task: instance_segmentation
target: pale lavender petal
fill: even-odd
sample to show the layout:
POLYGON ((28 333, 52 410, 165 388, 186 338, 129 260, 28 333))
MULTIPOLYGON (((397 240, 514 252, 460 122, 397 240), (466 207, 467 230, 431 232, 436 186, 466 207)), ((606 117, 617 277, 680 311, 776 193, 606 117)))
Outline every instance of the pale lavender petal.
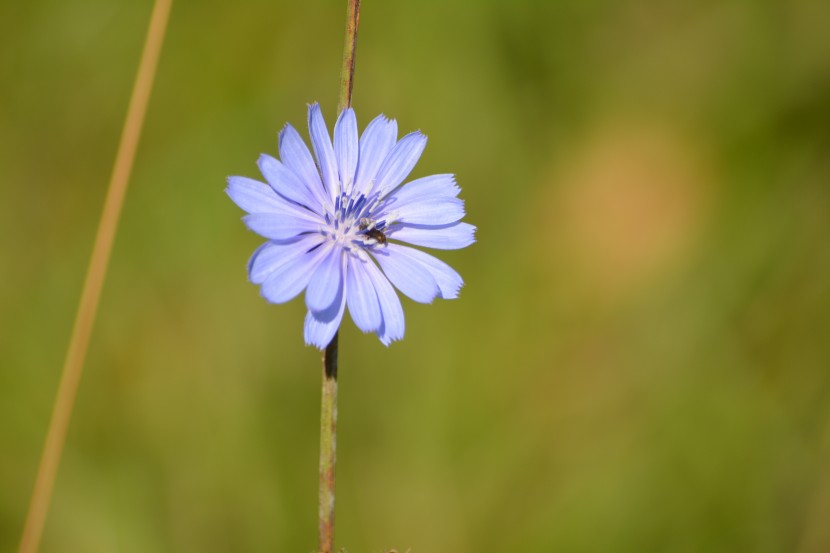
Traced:
POLYGON ((397 289, 415 301, 422 303, 431 303, 434 298, 440 294, 439 288, 432 274, 421 264, 406 256, 396 255, 394 251, 389 248, 382 248, 371 251, 386 276, 397 289))
POLYGON ((382 323, 378 330, 378 336, 384 345, 388 346, 391 342, 403 338, 405 330, 405 322, 404 315, 400 300, 389 281, 375 265, 370 262, 365 265, 366 272, 377 294, 382 316, 382 323))
POLYGON ((427 137, 416 131, 405 136, 398 142, 386 158, 378 171, 373 191, 379 192, 381 197, 395 188, 407 177, 417 163, 426 145, 427 137))
POLYGON ((255 284, 261 284, 274 269, 274 264, 283 259, 282 250, 274 247, 276 243, 268 241, 258 247, 250 257, 247 268, 250 281, 255 284))
POLYGON ((443 225, 453 223, 464 217, 464 202, 458 198, 426 197, 421 196, 404 202, 392 202, 384 208, 387 220, 398 221, 405 223, 423 225, 443 225))
POLYGON ((415 198, 426 197, 435 198, 456 197, 460 191, 453 174, 438 174, 416 179, 405 184, 392 193, 389 197, 390 200, 394 199, 397 203, 403 203, 415 198))
POLYGON ((264 177, 275 191, 283 197, 302 205, 317 213, 322 214, 322 207, 314 197, 309 189, 294 172, 278 160, 266 154, 262 154, 258 161, 258 165, 264 177))
POLYGON ((372 332, 377 331, 381 324, 382 320, 381 310, 376 292, 365 265, 374 264, 369 259, 363 260, 357 257, 351 256, 348 259, 348 267, 346 280, 347 284, 347 305, 352 318, 357 326, 364 332, 372 332))
POLYGON ((284 264, 293 262, 313 248, 321 244, 324 239, 322 235, 316 233, 302 236, 289 243, 279 243, 271 241, 265 243, 257 249, 251 257, 248 266, 248 272, 250 281, 256 284, 262 284, 272 272, 284 264))
POLYGON ((342 290, 339 303, 335 304, 338 308, 333 317, 323 319, 317 314, 308 311, 305 319, 304 328, 304 336, 306 344, 312 345, 322 350, 326 348, 331 341, 338 329, 342 320, 344 314, 346 302, 346 290, 342 290))
POLYGON ((344 250, 338 245, 330 242, 321 246, 328 250, 324 259, 311 277, 305 296, 306 304, 309 309, 316 314, 330 309, 342 288, 344 279, 343 270, 343 262, 344 250))
POLYGON ((310 218, 299 217, 292 214, 254 213, 243 217, 244 222, 251 230, 264 237, 274 240, 286 240, 307 232, 315 232, 321 230, 321 223, 310 218))
POLYGON ((269 185, 249 178, 237 176, 232 176, 227 178, 226 192, 237 205, 248 213, 259 213, 277 211, 283 211, 290 208, 291 204, 280 198, 269 185))
POLYGON ((386 233, 387 237, 423 247, 448 250, 464 248, 475 242, 474 234, 476 230, 475 226, 462 222, 438 226, 416 225, 392 225, 386 233))
POLYGON ((358 160, 358 154, 359 148, 357 123, 354 111, 351 107, 342 111, 336 123, 334 133, 334 149, 339 170, 340 182, 344 192, 351 192, 358 160))
POLYGON ((279 135, 279 152, 282 163, 296 174, 309 190, 319 206, 329 205, 330 201, 321 182, 319 171, 307 146, 296 129, 287 123, 279 135))
POLYGON ((310 251, 301 250, 293 254, 291 258, 271 272, 263 284, 261 290, 262 295, 269 301, 273 303, 282 303, 294 298, 307 286, 310 278, 324 257, 325 250, 322 246, 310 251))
POLYGON ((369 124, 360 137, 358 167, 355 179, 355 189, 368 194, 372 187, 379 168, 396 143, 397 137, 397 124, 395 120, 389 120, 381 114, 369 124))
POLYGON ((458 297, 458 293, 463 284, 463 280, 459 274, 447 264, 431 255, 416 249, 394 244, 388 244, 387 248, 390 252, 390 256, 401 256, 406 257, 420 264, 427 269, 435 280, 440 290, 440 297, 444 299, 454 299, 458 297))
POLYGON ((340 191, 338 171, 331 139, 318 104, 315 103, 309 106, 308 117, 309 132, 311 137, 312 144, 318 163, 323 182, 328 192, 332 202, 339 196, 340 191))

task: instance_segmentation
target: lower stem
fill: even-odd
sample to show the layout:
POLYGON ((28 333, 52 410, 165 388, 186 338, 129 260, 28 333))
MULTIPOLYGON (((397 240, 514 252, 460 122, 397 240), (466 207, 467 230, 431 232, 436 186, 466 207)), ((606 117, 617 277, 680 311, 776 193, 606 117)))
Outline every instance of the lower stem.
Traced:
POLYGON ((337 404, 337 370, 338 334, 335 335, 323 354, 321 413, 320 452, 319 475, 319 553, 331 553, 333 548, 334 532, 336 444, 337 404))

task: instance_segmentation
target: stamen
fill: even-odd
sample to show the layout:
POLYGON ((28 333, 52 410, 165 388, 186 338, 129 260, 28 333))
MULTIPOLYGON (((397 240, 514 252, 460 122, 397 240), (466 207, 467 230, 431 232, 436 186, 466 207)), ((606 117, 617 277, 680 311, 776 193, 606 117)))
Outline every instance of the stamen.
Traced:
POLYGON ((359 213, 360 209, 362 208, 366 201, 366 199, 365 195, 361 194, 355 203, 354 208, 354 213, 359 213))
POLYGON ((374 229, 376 225, 376 223, 370 219, 364 217, 359 220, 359 230, 370 231, 374 229))
POLYGON ((323 215, 327 226, 320 231, 326 238, 332 240, 337 246, 350 253, 368 259, 366 255, 368 250, 386 246, 385 233, 389 219, 388 215, 382 220, 375 220, 373 215, 383 203, 376 192, 370 196, 353 189, 353 195, 343 191, 335 199, 333 212, 327 212, 323 215))

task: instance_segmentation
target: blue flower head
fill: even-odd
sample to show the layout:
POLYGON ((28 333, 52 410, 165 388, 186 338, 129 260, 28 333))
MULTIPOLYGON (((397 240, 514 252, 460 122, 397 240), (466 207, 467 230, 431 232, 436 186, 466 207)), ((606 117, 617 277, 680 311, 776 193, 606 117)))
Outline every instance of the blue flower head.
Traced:
POLYGON ((350 108, 343 111, 335 124, 333 144, 318 104, 309 105, 308 125, 316 163, 296 129, 287 124, 279 135, 280 161, 263 153, 257 164, 268 185, 245 177, 229 177, 227 191, 232 200, 249 214, 243 218, 249 228, 269 240, 255 251, 248 265, 249 280, 261 286, 261 293, 270 303, 284 303, 306 290, 305 342, 323 350, 337 331, 347 306, 354 322, 363 332, 375 332, 385 345, 404 337, 404 317, 401 303, 392 285, 416 302, 429 303, 435 298, 455 299, 464 281, 457 272, 437 258, 401 243, 437 249, 460 249, 473 243, 475 227, 460 221, 466 213, 453 174, 432 175, 401 184, 413 169, 425 147, 427 138, 418 131, 397 139, 397 122, 378 115, 359 138, 355 112, 350 108))

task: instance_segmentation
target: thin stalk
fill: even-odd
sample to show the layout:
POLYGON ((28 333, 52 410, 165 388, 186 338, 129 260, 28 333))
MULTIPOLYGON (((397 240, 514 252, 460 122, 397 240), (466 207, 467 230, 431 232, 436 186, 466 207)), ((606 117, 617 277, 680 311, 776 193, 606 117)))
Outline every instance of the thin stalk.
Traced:
POLYGON ((151 17, 108 189, 66 355, 50 422, 18 551, 20 553, 36 553, 40 543, 59 465, 83 367, 116 232, 155 74, 162 43, 166 30, 172 0, 156 0, 151 17))
POLYGON ((334 532, 335 498, 336 431, 337 415, 337 370, 338 334, 336 334, 325 350, 323 357, 321 414, 320 455, 319 478, 319 553, 331 553, 333 548, 334 532))
MULTIPOLYGON (((319 544, 318 549, 320 553, 331 553, 333 549, 335 516, 336 425, 337 421, 337 376, 338 334, 337 332, 323 354, 321 406, 321 423, 319 477, 318 518, 319 544)), ((355 58, 360 5, 360 0, 347 0, 347 15, 338 107, 338 114, 351 106, 351 100, 355 67, 355 58)))
POLYGON ((338 115, 343 109, 350 108, 355 67, 355 59, 357 36, 359 21, 360 0, 347 0, 347 16, 340 84, 340 89, 338 105, 338 115))

